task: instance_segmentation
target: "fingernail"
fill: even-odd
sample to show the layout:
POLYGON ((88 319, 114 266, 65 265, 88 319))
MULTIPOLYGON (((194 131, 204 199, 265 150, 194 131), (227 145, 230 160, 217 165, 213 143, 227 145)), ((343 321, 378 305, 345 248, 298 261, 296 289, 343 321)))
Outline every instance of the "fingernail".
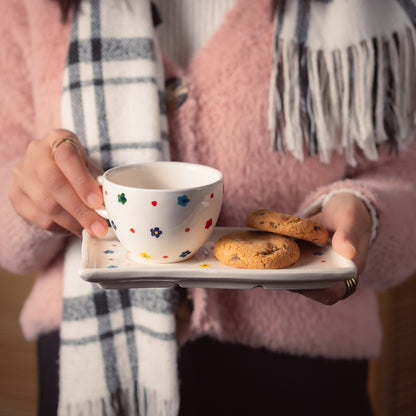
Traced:
POLYGON ((94 193, 90 193, 87 197, 87 201, 88 205, 92 208, 97 208, 101 203, 101 197, 94 193))
POLYGON ((107 229, 105 225, 104 225, 100 222, 96 222, 92 224, 90 228, 91 232, 97 237, 102 237, 106 233, 107 229))

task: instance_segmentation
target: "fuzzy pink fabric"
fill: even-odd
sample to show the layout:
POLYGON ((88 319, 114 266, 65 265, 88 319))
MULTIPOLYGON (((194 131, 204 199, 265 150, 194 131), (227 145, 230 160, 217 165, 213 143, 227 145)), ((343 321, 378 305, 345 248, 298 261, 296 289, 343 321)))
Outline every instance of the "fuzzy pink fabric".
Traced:
POLYGON ((23 333, 29 339, 33 339, 41 332, 46 332, 59 326, 62 312, 62 258, 53 260, 58 256, 65 244, 64 238, 31 225, 15 214, 8 199, 8 192, 11 182, 13 164, 21 157, 30 141, 42 137, 49 131, 60 126, 60 112, 61 80, 67 52, 67 45, 69 37, 69 26, 61 27, 59 9, 51 1, 29 1, 12 0, 0 3, 0 37, 3 43, 0 49, 0 89, 2 94, 0 106, 0 176, 3 182, 4 190, 1 195, 0 210, 1 228, 5 236, 0 242, 0 265, 15 273, 41 272, 23 309, 21 319, 23 333))
MULTIPOLYGON (((195 309, 190 326, 181 330, 181 341, 204 334, 209 334, 221 340, 233 341, 301 354, 335 357, 375 357, 379 352, 382 333, 378 313, 375 292, 400 283, 416 269, 414 254, 407 248, 416 246, 416 234, 413 229, 416 200, 416 144, 396 156, 386 156, 385 148, 378 164, 362 160, 355 169, 348 167, 343 156, 334 154, 330 165, 321 164, 316 157, 308 157, 301 163, 288 154, 272 152, 267 124, 268 89, 271 66, 271 52, 272 26, 268 0, 238 0, 222 25, 186 68, 179 68, 167 58, 167 73, 184 79, 189 89, 188 99, 170 118, 172 152, 175 159, 207 164, 219 168, 225 174, 225 198, 220 225, 242 226, 248 212, 262 207, 289 213, 301 212, 321 195, 332 190, 346 187, 359 191, 371 201, 379 214, 380 224, 357 294, 329 308, 288 291, 246 290, 194 290, 195 309)), ((2 92, 8 98, 0 103, 2 177, 11 178, 11 165, 4 162, 20 156, 30 140, 59 125, 59 104, 62 70, 67 50, 68 27, 60 24, 56 7, 47 0, 14 0, 0 6, 0 28, 4 46, 0 52, 2 67, 0 78, 2 92)), ((45 266, 60 252, 63 242, 57 237, 35 230, 14 214, 6 199, 7 195, 1 195, 1 219, 8 241, 0 246, 1 266, 17 271, 44 270, 26 303, 21 320, 26 336, 33 337, 58 325, 61 311, 59 301, 61 289, 57 281, 61 279, 62 269, 57 259, 52 268, 45 266), (45 306, 44 297, 57 299, 50 308, 45 306)))

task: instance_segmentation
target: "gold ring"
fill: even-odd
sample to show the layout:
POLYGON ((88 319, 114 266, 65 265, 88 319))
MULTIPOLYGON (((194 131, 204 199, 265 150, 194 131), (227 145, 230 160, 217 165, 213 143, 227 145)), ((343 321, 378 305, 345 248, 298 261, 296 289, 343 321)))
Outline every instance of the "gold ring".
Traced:
POLYGON ((353 294, 356 291, 359 281, 358 275, 357 275, 352 278, 345 280, 346 288, 346 292, 342 299, 343 300, 347 298, 353 294))
POLYGON ((80 150, 79 145, 77 141, 75 139, 71 138, 59 138, 55 140, 54 141, 51 146, 51 152, 53 157, 58 147, 64 143, 69 143, 76 148, 79 153, 80 150))

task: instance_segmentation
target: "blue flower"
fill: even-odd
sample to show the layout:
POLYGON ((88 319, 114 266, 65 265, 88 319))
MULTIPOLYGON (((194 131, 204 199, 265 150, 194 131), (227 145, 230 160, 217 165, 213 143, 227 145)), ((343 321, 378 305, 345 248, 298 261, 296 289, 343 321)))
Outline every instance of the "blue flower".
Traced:
POLYGON ((180 255, 179 257, 183 258, 189 255, 190 253, 191 255, 191 251, 187 250, 185 251, 183 251, 180 255))
POLYGON ((177 196, 177 204, 184 207, 190 202, 190 199, 186 196, 188 195, 177 196))
POLYGON ((156 227, 149 230, 151 231, 151 235, 157 238, 159 238, 163 232, 158 228, 160 227, 156 227))
POLYGON ((108 254, 112 254, 115 252, 112 250, 106 250, 104 251, 103 252, 103 253, 108 254))
POLYGON ((113 222, 115 221, 111 221, 111 227, 115 230, 117 230, 117 227, 115 223, 113 222))

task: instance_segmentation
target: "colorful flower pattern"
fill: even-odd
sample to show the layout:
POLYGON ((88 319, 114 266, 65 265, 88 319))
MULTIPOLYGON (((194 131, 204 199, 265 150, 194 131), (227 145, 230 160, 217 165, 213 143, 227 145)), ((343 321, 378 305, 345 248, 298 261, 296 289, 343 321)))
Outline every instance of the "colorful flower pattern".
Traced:
MULTIPOLYGON (((177 204, 180 206, 185 207, 189 204, 190 200, 188 196, 185 194, 177 197, 177 204)), ((151 236, 158 238, 164 233, 159 227, 150 228, 151 236)), ((127 203, 127 199, 125 193, 117 194, 119 204, 120 203, 123 205, 127 203)), ((213 224, 212 218, 208 219, 205 224, 205 229, 211 228, 213 224)), ((184 258, 190 255, 192 251, 186 250, 181 253, 179 257, 184 258)), ((150 259, 150 256, 144 252, 139 254, 146 259, 150 259)), ((111 220, 111 225, 114 230, 118 230, 116 224, 111 220)), ((152 206, 156 207, 158 205, 157 201, 151 201, 152 206)), ((190 232, 190 227, 185 228, 185 232, 190 232)), ((135 233, 135 230, 133 228, 129 228, 132 233, 135 233)), ((200 267, 209 267, 209 265, 204 264, 200 267)), ((214 193, 210 193, 210 198, 214 197, 214 193)), ((107 251, 107 254, 110 254, 110 251, 107 251)), ((115 267, 113 266, 107 266, 110 267, 115 267)))
POLYGON ((190 201, 190 199, 185 194, 181 196, 178 196, 177 199, 177 204, 183 207, 187 207, 186 206, 190 201))
POLYGON ((157 237, 155 238, 159 238, 163 233, 162 230, 159 229, 159 227, 155 227, 150 230, 152 236, 157 237))
POLYGON ((118 202, 119 202, 124 205, 127 201, 126 196, 125 198, 125 193, 120 193, 122 194, 118 194, 118 202))

